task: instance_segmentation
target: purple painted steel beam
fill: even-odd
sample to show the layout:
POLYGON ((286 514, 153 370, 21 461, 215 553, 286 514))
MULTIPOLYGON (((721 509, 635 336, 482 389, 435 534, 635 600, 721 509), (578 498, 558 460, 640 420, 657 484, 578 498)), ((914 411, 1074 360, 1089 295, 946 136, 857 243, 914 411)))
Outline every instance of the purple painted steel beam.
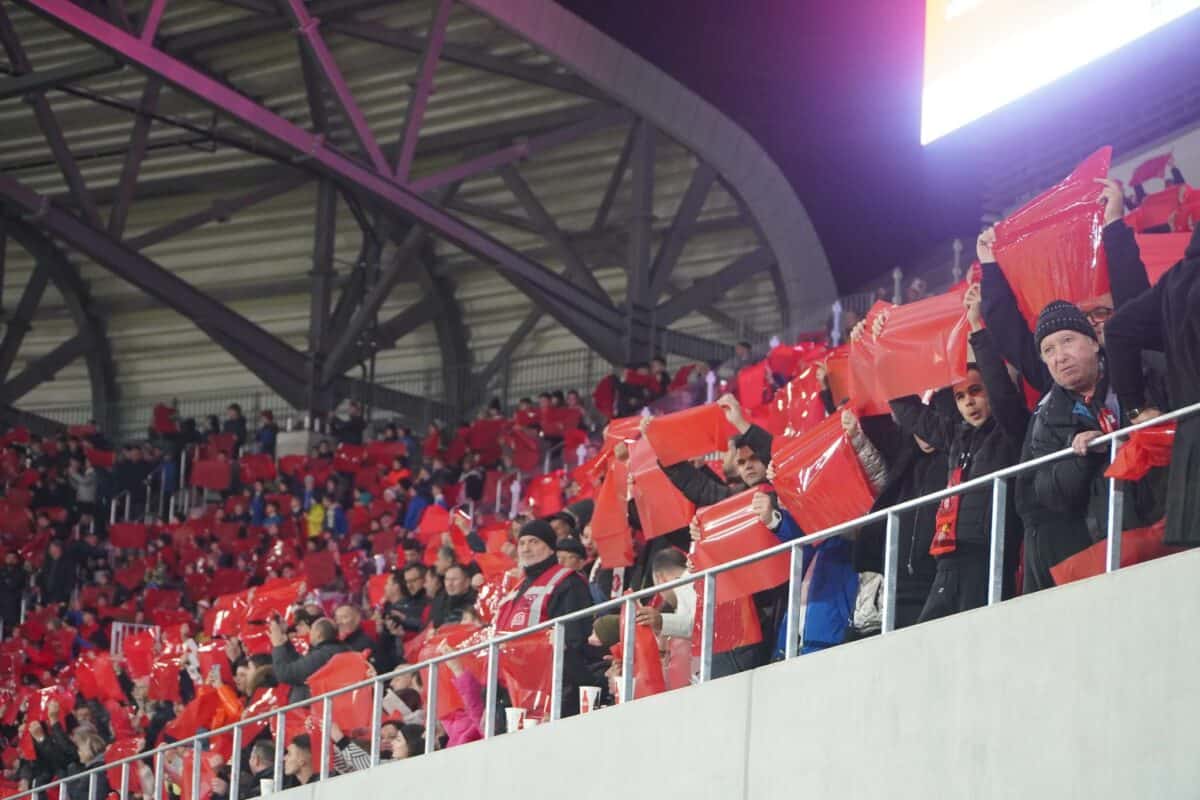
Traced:
POLYGON ((6 321, 6 328, 3 338, 0 342, 0 381, 7 378, 27 332, 31 329, 33 320, 49 281, 49 269, 38 261, 35 265, 14 312, 6 321))
MULTIPOLYGON (((98 210, 86 186, 80 170, 72 155, 53 110, 41 92, 30 95, 30 100, 39 126, 72 194, 86 219, 97 225, 101 224, 98 210)), ((32 68, 26 53, 18 38, 4 7, 0 4, 0 41, 15 72, 19 74, 30 72, 32 68)))
POLYGON ((167 0, 151 0, 150 6, 146 13, 145 19, 139 37, 142 42, 147 43, 151 43, 155 38, 164 13, 167 0))
POLYGON ((702 160, 697 166, 681 200, 671 225, 658 249, 650 273, 650 288, 648 299, 650 303, 656 303, 663 290, 703 207, 711 187, 717 176, 715 170, 702 160))
POLYGON ((604 108, 591 117, 525 140, 519 140, 508 146, 488 154, 480 156, 410 182, 409 187, 412 191, 422 194, 453 182, 457 182, 517 161, 524 160, 551 149, 584 138, 628 121, 631 115, 623 109, 604 108))
POLYGON ((592 231, 600 231, 606 227, 611 209, 624 177, 632 152, 637 127, 635 123, 628 132, 623 146, 597 210, 592 226, 592 231))
MULTIPOLYGON (((240 19, 166 37, 162 45, 167 52, 177 56, 189 55, 206 48, 216 46, 226 46, 263 34, 287 31, 290 22, 284 17, 275 14, 275 9, 268 0, 263 2, 253 4, 255 10, 265 15, 240 19)), ((328 20, 392 3, 395 0, 320 0, 311 4, 308 10, 311 15, 328 20)), ((251 4, 239 2, 235 5, 249 8, 251 4)))
POLYGON ((0 402, 12 404, 43 383, 51 380, 64 368, 91 349, 93 345, 85 335, 77 335, 56 347, 41 357, 28 363, 21 373, 0 386, 0 402))
POLYGON ((442 47, 445 41, 446 31, 454 0, 437 0, 433 17, 418 71, 417 80, 407 105, 404 124, 399 143, 395 175, 400 182, 407 183, 428 99, 433 90, 433 80, 442 47))
POLYGON ((737 258, 717 272, 701 279, 655 309, 656 321, 663 326, 667 326, 689 313, 699 310, 710 305, 735 286, 746 281, 750 277, 771 268, 774 258, 769 248, 760 247, 737 258))
POLYGON ((511 280, 519 281, 522 289, 538 299, 555 319, 592 346, 595 331, 619 332, 624 326, 620 312, 578 290, 566 279, 396 183, 391 175, 381 175, 325 145, 322 139, 306 131, 172 57, 140 41, 66 0, 19 0, 23 4, 43 14, 59 24, 107 48, 126 61, 158 75, 183 90, 304 156, 312 168, 357 186, 471 254, 496 267, 511 280))
POLYGON ((110 211, 108 228, 109 234, 118 239, 123 237, 129 211, 136 189, 137 178, 146 152, 150 128, 153 120, 152 116, 156 110, 162 83, 157 77, 149 77, 143 90, 124 163, 116 194, 110 211))
POLYGON ((3 308, 3 287, 6 268, 6 254, 8 238, 8 228, 9 222, 1 212, 0 214, 0 308, 3 308))
POLYGON ((385 174, 388 169, 386 160, 332 54, 319 31, 320 20, 310 15, 302 0, 286 0, 298 27, 298 31, 331 88, 345 117, 350 123, 361 147, 377 171, 385 174))
POLYGON ((124 243, 132 249, 139 251, 190 231, 214 221, 225 221, 236 213, 260 203, 289 192, 311 181, 313 176, 302 173, 298 173, 273 182, 240 196, 215 200, 208 209, 185 216, 129 239, 124 243))

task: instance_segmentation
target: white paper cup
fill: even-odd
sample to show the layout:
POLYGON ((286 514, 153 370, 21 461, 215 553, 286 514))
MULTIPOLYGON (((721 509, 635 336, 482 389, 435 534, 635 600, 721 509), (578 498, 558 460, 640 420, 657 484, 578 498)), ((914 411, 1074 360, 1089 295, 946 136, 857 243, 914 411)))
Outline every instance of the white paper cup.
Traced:
POLYGON ((600 687, 592 686, 581 686, 579 689, 579 714, 585 714, 595 710, 599 699, 600 691, 600 687))
POLYGON ((522 722, 522 729, 529 729, 535 727, 540 724, 539 720, 530 717, 526 717, 522 722))
POLYGON ((526 709, 510 707, 505 709, 506 729, 509 733, 520 730, 525 719, 526 709))
POLYGON ((260 796, 266 797, 272 794, 274 789, 274 783, 273 779, 260 779, 260 796))

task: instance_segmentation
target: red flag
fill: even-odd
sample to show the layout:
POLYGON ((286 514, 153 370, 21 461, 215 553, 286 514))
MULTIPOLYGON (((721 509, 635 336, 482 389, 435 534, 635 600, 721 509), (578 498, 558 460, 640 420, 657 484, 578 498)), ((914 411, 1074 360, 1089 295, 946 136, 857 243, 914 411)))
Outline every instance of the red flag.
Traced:
POLYGON ((525 708, 530 715, 536 718, 548 719, 550 710, 550 700, 552 669, 551 631, 545 630, 530 634, 500 645, 499 671, 502 682, 508 690, 514 707, 525 708))
POLYGON ((368 603, 370 608, 377 608, 383 604, 386 584, 390 577, 390 573, 384 573, 371 576, 367 581, 367 595, 368 603))
POLYGON ((475 555, 474 560, 485 580, 496 575, 502 575, 515 567, 516 563, 513 559, 501 553, 480 553, 475 555))
POLYGON ((163 733, 177 741, 189 738, 195 735, 200 728, 209 728, 213 717, 217 711, 220 701, 216 690, 209 686, 203 685, 197 688, 197 695, 191 702, 187 704, 175 718, 164 727, 163 733))
POLYGON ((1156 284, 1169 269, 1182 260, 1192 234, 1188 233, 1162 233, 1158 234, 1137 234, 1136 238, 1142 260, 1151 284, 1156 284))
POLYGON ((879 304, 867 315, 867 331, 851 348, 850 362, 852 382, 851 395, 855 403, 865 407, 864 413, 886 413, 886 401, 950 385, 965 378, 966 372, 969 327, 962 302, 965 290, 953 290, 947 293, 906 305, 892 308, 879 304), (872 321, 886 309, 888 314, 882 334, 877 340, 871 331, 872 321))
MULTIPOLYGON (((343 652, 334 655, 329 661, 307 679, 306 683, 314 697, 364 680, 370 676, 370 668, 366 658, 360 652, 343 652)), ((370 686, 335 696, 332 701, 332 721, 348 735, 355 731, 367 730, 371 724, 372 690, 370 686)))
POLYGON ((182 701, 180 690, 180 682, 178 660, 178 656, 171 657, 163 656, 153 662, 150 674, 148 689, 149 699, 177 703, 182 701))
MULTIPOLYGON (((288 699, 290 688, 284 683, 271 688, 260 688, 256 690, 250 701, 243 710, 242 719, 250 719, 262 714, 279 709, 288 704, 288 699)), ((247 724, 244 731, 243 742, 253 741, 268 725, 268 719, 247 724)))
MULTIPOLYGON (((143 739, 139 737, 118 739, 108 746, 104 754, 104 763, 109 764, 135 755, 142 751, 143 739)), ((127 784, 130 794, 134 793, 136 787, 140 786, 140 781, 137 762, 129 762, 127 769, 128 780, 127 784)), ((119 792, 121 786, 122 766, 116 766, 109 769, 106 774, 110 788, 119 792)))
POLYGON ((844 431, 839 415, 832 415, 808 433, 792 438, 777 438, 773 445, 772 463, 775 471, 774 488, 783 506, 787 508, 800 528, 807 533, 815 533, 867 513, 874 502, 874 494, 861 464, 844 431))
POLYGON ((1058 299, 1079 303, 1097 299, 1109 293, 1108 274, 1099 261, 1103 208, 1098 202, 1099 187, 1095 179, 1107 177, 1112 147, 1103 147, 1090 156, 1059 184, 1051 188, 996 225, 995 256, 1015 295, 1021 312, 1032 328, 1039 313, 1049 302, 1058 299))
POLYGON ((303 578, 292 579, 278 578, 269 581, 254 589, 253 596, 248 602, 245 617, 246 622, 265 622, 276 616, 287 619, 293 606, 302 597, 307 584, 303 578))
POLYGON ((197 649, 197 657, 201 674, 203 680, 207 681, 210 675, 215 671, 219 674, 222 683, 233 684, 233 673, 227 656, 225 652, 225 642, 221 640, 215 640, 205 644, 199 645, 197 649))
POLYGON ((610 460, 608 472, 596 498, 592 521, 593 539, 604 566, 608 568, 631 566, 634 559, 632 533, 628 523, 626 489, 628 471, 625 464, 614 458, 610 460))
MULTIPOLYGON (((641 698, 664 692, 666 689, 662 658, 659 651, 658 640, 651 628, 645 624, 635 624, 634 657, 635 696, 641 698)), ((620 642, 612 648, 614 659, 620 659, 623 655, 622 650, 627 644, 624 638, 625 632, 624 616, 628 610, 628 606, 622 606, 621 623, 619 630, 620 642)))
POLYGON ((667 467, 688 459, 716 452, 723 452, 728 448, 729 440, 737 435, 736 429, 729 423, 720 407, 713 403, 653 418, 647 427, 646 434, 660 462, 667 467))
POLYGON ((767 362, 761 361, 755 364, 744 367, 738 371, 736 378, 736 391, 738 399, 744 409, 751 411, 766 404, 768 399, 767 393, 770 382, 767 362))
POLYGON ((213 785, 216 777, 212 762, 213 758, 217 756, 215 752, 201 753, 200 761, 199 794, 193 795, 194 772, 196 761, 193 751, 188 751, 183 758, 181 788, 181 800, 211 800, 213 793, 213 785))
POLYGON ((423 543, 427 543, 431 538, 438 537, 450 527, 450 511, 439 504, 435 503, 426 507, 422 513, 416 532, 423 543))
MULTIPOLYGON (((751 508, 751 500, 761 490, 751 489, 700 510, 696 515, 703 536, 693 547, 692 560, 697 569, 704 569, 726 563, 777 545, 779 541, 751 508)), ((717 602, 726 602, 777 586, 787 581, 790 574, 790 556, 786 553, 780 553, 761 560, 717 575, 717 602)))
POLYGON ((239 460, 239 472, 242 483, 248 486, 259 480, 264 481, 270 481, 275 479, 277 474, 273 458, 266 454, 244 454, 239 460))
POLYGON ((106 653, 101 652, 95 654, 89 661, 78 662, 76 676, 80 692, 85 698, 104 700, 110 699, 120 702, 125 702, 126 698, 119 684, 110 656, 106 653))
POLYGON ((127 635, 122 642, 122 655, 124 659, 125 670, 132 679, 137 680, 150 676, 153 667, 155 639, 154 634, 148 630, 141 630, 127 635))
POLYGON ((633 472, 633 496, 644 536, 648 539, 657 537, 688 526, 695 513, 696 509, 671 482, 659 466, 651 442, 647 439, 640 439, 630 447, 629 469, 633 472))
POLYGON ((246 593, 241 592, 233 594, 225 594, 218 596, 205 620, 205 626, 210 636, 217 637, 228 637, 238 635, 245 621, 248 601, 246 593))
POLYGON ((1173 421, 1133 432, 1126 443, 1119 450, 1114 460, 1105 473, 1106 477, 1130 481, 1141 480, 1152 468, 1166 466, 1170 464, 1177 426, 1173 421))
POLYGON ((1169 152, 1149 158, 1142 162, 1134 169, 1130 181, 1131 185, 1138 185, 1152 179, 1164 177, 1173 154, 1169 152))
POLYGON ((560 470, 533 477, 525 489, 525 496, 531 507, 531 513, 538 517, 547 517, 562 511, 564 504, 562 494, 562 482, 563 474, 560 470))

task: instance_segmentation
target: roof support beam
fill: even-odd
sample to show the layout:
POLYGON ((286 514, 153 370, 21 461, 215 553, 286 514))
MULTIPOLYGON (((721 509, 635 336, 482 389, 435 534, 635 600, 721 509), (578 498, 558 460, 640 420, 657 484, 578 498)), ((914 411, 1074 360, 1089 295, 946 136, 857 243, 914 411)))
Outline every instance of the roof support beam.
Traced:
POLYGON ((623 146, 608 182, 592 225, 592 230, 597 231, 604 229, 607 225, 610 212, 626 172, 633 147, 637 127, 635 123, 627 134, 623 146))
POLYGON ((706 200, 709 191, 716 178, 716 172, 704 162, 699 162, 681 200, 672 223, 660 245, 650 272, 649 302, 656 303, 666 286, 671 273, 680 256, 706 200))
POLYGON ((0 403, 13 404, 43 383, 54 379, 57 373, 88 351, 92 345, 84 335, 76 335, 41 357, 29 363, 21 373, 0 386, 0 403))
POLYGON ((476 375, 474 380, 476 397, 482 396, 494 375, 510 361, 516 350, 533 331, 544 315, 544 311, 538 308, 533 308, 524 319, 510 335, 484 368, 476 375))
POLYGON ((330 312, 334 273, 333 262, 336 241, 337 190, 332 181, 325 180, 320 183, 317 195, 317 205, 314 222, 314 238, 311 276, 312 282, 310 297, 310 323, 308 339, 308 411, 313 412, 327 410, 320 407, 321 385, 321 373, 329 330, 327 326, 330 312))
POLYGON ((8 318, 4 335, 0 343, 0 381, 6 379, 12 368, 27 332, 31 329, 33 320, 49 281, 49 269, 39 261, 35 261, 35 265, 16 308, 12 316, 8 318))
POLYGON ((33 71, 0 80, 0 101, 29 94, 45 92, 65 84, 119 71, 124 67, 118 60, 104 55, 95 55, 57 67, 33 71))
POLYGON ((162 86, 162 82, 155 77, 149 77, 146 82, 139 105, 116 194, 110 211, 108 229, 111 236, 118 239, 123 238, 129 210, 133 200, 140 168, 146 152, 150 128, 153 120, 162 86))
MULTIPOLYGON (((642 318, 650 303, 649 292, 651 237, 653 221, 655 129, 649 122, 640 119, 636 125, 632 157, 632 202, 629 224, 629 248, 627 264, 626 317, 627 321, 625 355, 626 360, 633 360, 639 343, 635 341, 633 332, 635 320, 642 318)), ((653 350, 653 331, 649 344, 653 350)))
POLYGON ((666 326, 687 315, 710 305, 734 287, 744 282, 749 278, 771 268, 774 258, 768 249, 761 247, 739 257, 716 273, 698 281, 655 309, 655 316, 659 325, 666 326))
POLYGON ((397 150, 395 176, 402 183, 408 180, 425 111, 429 97, 432 93, 434 76, 446 36, 446 30, 452 8, 453 0, 436 0, 434 15, 422 54, 416 82, 406 107, 405 118, 397 150))

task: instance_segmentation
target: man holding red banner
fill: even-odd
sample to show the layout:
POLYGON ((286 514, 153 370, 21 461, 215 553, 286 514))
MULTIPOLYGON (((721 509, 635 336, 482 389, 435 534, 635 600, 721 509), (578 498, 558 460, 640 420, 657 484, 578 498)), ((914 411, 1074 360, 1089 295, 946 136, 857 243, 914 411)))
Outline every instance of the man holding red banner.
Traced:
POLYGON ((290 685, 289 702, 293 703, 310 698, 311 694, 305 681, 336 654, 347 650, 346 646, 338 641, 336 627, 333 621, 323 618, 314 621, 309 631, 310 650, 301 657, 289 639, 286 626, 281 619, 275 618, 270 622, 268 630, 272 646, 272 665, 278 682, 290 685))
MULTIPOLYGON (((1071 447, 1078 453, 1074 458, 1056 460, 1020 477, 1017 484, 1017 500, 1025 525, 1024 591, 1028 593, 1055 585, 1049 568, 1106 537, 1108 524, 1108 487, 1104 472, 1109 462, 1106 452, 1089 450, 1089 442, 1105 433, 1119 429, 1141 414, 1141 409, 1122 406, 1111 390, 1102 363, 1102 350, 1093 326, 1077 305, 1056 300, 1041 310, 1035 334, 1035 344, 1055 384, 1035 411, 1022 456, 1024 461, 1071 447)), ((1145 527, 1163 516, 1151 475, 1126 489, 1122 520, 1123 530, 1145 527)), ((1151 397, 1154 407, 1162 408, 1163 399, 1151 397)))
MULTIPOLYGON (((989 331, 983 327, 980 288, 977 283, 969 288, 964 299, 976 363, 968 364, 967 379, 952 386, 958 418, 943 415, 934 405, 923 405, 915 395, 891 401, 892 411, 902 429, 909 430, 948 458, 949 476, 947 488, 1017 463, 1029 418, 1024 402, 993 345, 989 331)), ((985 488, 946 498, 937 507, 934 535, 928 551, 937 560, 937 571, 929 594, 917 622, 987 605, 991 504, 991 489, 985 488)), ((1010 500, 1006 523, 1006 554, 1015 554, 1020 528, 1015 507, 1010 500)), ((1012 568, 1004 570, 1006 588, 1011 594, 1016 562, 1010 557, 1012 568)))
MULTIPOLYGON (((517 560, 525 576, 516 590, 502 601, 497 611, 495 628, 498 633, 522 630, 548 620, 590 607, 592 603, 590 590, 580 574, 559 564, 554 550, 557 540, 556 533, 547 521, 536 519, 525 524, 518 533, 517 560)), ((578 706, 578 685, 589 679, 584 660, 584 650, 590 631, 590 622, 586 619, 578 619, 564 624, 565 637, 562 712, 564 716, 576 713, 578 706)))

